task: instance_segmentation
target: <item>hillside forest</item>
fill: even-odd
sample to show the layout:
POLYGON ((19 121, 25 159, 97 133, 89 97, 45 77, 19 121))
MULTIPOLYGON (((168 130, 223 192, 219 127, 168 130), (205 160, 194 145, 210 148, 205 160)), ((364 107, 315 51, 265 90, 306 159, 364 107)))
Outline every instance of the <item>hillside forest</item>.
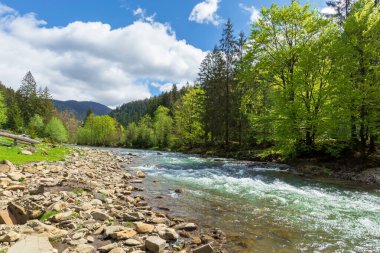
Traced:
POLYGON ((31 72, 26 74, 18 91, 0 85, 0 125, 6 129, 56 141, 98 146, 121 146, 150 149, 190 151, 195 150, 212 154, 217 150, 228 152, 242 152, 266 159, 324 156, 333 158, 352 156, 364 159, 374 154, 379 143, 380 124, 380 7, 375 0, 345 1, 345 7, 329 0, 329 5, 337 8, 337 14, 327 17, 317 10, 293 0, 289 6, 279 6, 275 4, 261 10, 261 18, 251 26, 251 34, 236 33, 230 20, 226 21, 220 40, 213 50, 209 52, 201 64, 195 85, 187 85, 180 89, 174 84, 172 90, 148 99, 126 103, 105 116, 96 116, 90 110, 83 121, 79 121, 72 112, 55 110, 48 89, 38 88, 31 72))

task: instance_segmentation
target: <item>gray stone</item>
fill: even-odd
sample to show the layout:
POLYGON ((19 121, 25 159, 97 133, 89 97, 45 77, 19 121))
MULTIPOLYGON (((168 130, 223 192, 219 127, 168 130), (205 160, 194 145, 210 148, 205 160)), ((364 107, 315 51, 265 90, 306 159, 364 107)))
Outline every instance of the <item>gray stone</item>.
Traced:
POLYGON ((2 236, 0 236, 0 242, 8 242, 8 243, 17 241, 20 237, 20 234, 17 233, 13 231, 11 231, 6 234, 2 236))
POLYGON ((112 244, 108 244, 97 249, 102 253, 106 253, 112 250, 113 249, 118 247, 118 244, 116 243, 110 243, 112 244))
POLYGON ((164 229, 159 231, 159 236, 163 239, 168 241, 172 240, 175 240, 179 238, 179 235, 178 234, 174 229, 170 228, 166 228, 164 229))
POLYGON ((207 245, 203 245, 197 248, 192 252, 194 253, 213 253, 214 251, 210 244, 205 244, 207 245))
POLYGON ((129 239, 125 241, 124 242, 125 245, 130 246, 137 246, 143 244, 139 241, 137 240, 130 238, 132 239, 129 239))
POLYGON ((160 237, 155 236, 151 236, 147 238, 145 242, 145 245, 148 250, 154 253, 159 253, 163 252, 164 249, 166 245, 166 241, 160 238, 160 237))
POLYGON ((138 212, 132 212, 130 213, 124 213, 123 216, 123 220, 126 221, 137 221, 142 220, 144 219, 144 215, 142 213, 138 212))
POLYGON ((56 251, 52 246, 49 241, 50 240, 46 237, 42 237, 28 236, 24 239, 19 241, 11 247, 8 251, 8 253, 55 253, 56 251))
POLYGON ((109 226, 104 228, 104 237, 106 238, 112 235, 113 233, 121 231, 125 229, 125 227, 123 226, 109 226))
POLYGON ((119 247, 117 248, 115 248, 108 252, 111 253, 126 253, 123 248, 119 247))
POLYGON ((76 246, 73 252, 71 253, 95 253, 96 251, 96 250, 93 246, 86 244, 81 244, 77 246, 76 246))
POLYGON ((91 214, 93 218, 93 219, 103 221, 111 219, 111 217, 105 213, 100 211, 93 211, 91 214))

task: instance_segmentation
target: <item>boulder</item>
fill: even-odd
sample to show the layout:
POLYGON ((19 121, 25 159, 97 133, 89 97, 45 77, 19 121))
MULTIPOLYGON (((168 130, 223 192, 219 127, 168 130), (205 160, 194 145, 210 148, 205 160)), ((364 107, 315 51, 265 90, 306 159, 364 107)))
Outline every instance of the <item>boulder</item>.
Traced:
POLYGON ((3 210, 1 210, 0 213, 0 224, 13 225, 17 224, 17 222, 13 216, 11 215, 7 209, 3 210))
POLYGON ((151 236, 147 238, 145 242, 145 247, 150 251, 154 253, 160 253, 164 250, 166 245, 166 241, 160 238, 160 237, 155 236, 151 236))
POLYGON ((73 253, 95 253, 96 251, 96 249, 92 246, 88 244, 81 244, 77 246, 76 246, 72 252, 73 253))
POLYGON ((0 173, 12 172, 16 171, 16 167, 9 161, 8 160, 4 160, 1 164, 0 162, 0 173))
POLYGON ((123 216, 123 220, 126 221, 137 221, 142 220, 144 219, 144 215, 142 213, 138 212, 132 212, 130 213, 124 213, 123 216))
POLYGON ((66 211, 68 212, 59 213, 55 215, 54 214, 53 220, 56 222, 60 222, 71 219, 72 217, 72 212, 70 211, 66 211))
POLYGON ((66 202, 62 201, 57 201, 59 202, 56 202, 51 205, 47 208, 46 212, 50 212, 55 211, 60 212, 65 209, 68 205, 66 202))
POLYGON ((111 251, 113 249, 118 247, 118 244, 116 243, 110 243, 112 244, 108 244, 97 249, 102 253, 105 253, 111 251))
POLYGON ((141 178, 145 178, 146 176, 144 172, 140 171, 136 171, 136 177, 141 178))
POLYGON ((154 229, 154 225, 148 224, 141 222, 137 222, 135 223, 136 229, 136 231, 139 233, 151 233, 154 229))
POLYGON ((41 222, 37 220, 31 220, 27 222, 27 225, 34 230, 33 231, 32 233, 42 237, 47 237, 52 240, 58 239, 68 234, 68 231, 59 229, 53 226, 44 224, 41 222))
POLYGON ((207 245, 203 245, 195 249, 194 249, 193 253, 213 253, 214 251, 210 244, 205 244, 207 245))
POLYGON ((8 205, 8 211, 13 218, 14 216, 14 218, 18 225, 19 224, 24 224, 29 220, 29 216, 27 212, 24 207, 17 204, 13 202, 10 202, 8 205))
POLYGON ((129 239, 128 238, 125 242, 124 240, 124 244, 128 246, 137 246, 142 244, 141 242, 135 239, 131 239, 133 238, 129 239))
POLYGON ((178 239, 179 237, 178 233, 175 230, 171 228, 166 228, 162 230, 161 230, 158 232, 160 237, 165 240, 167 241, 174 240, 178 239))
POLYGON ((92 212, 91 213, 91 214, 93 218, 93 219, 97 220, 104 221, 111 219, 111 217, 104 212, 98 211, 94 211, 92 212))
POLYGON ((126 228, 123 226, 109 226, 104 228, 104 232, 103 233, 105 238, 109 237, 114 233, 124 230, 126 228))
POLYGON ((117 248, 112 249, 109 253, 126 253, 123 248, 119 247, 117 248))
POLYGON ((21 235, 13 231, 11 231, 6 234, 2 236, 0 236, 0 243, 4 242, 8 242, 9 243, 17 241, 21 236, 21 235))
POLYGON ((28 236, 24 239, 19 241, 11 247, 8 251, 8 253, 55 253, 56 251, 52 246, 49 241, 50 240, 46 237, 42 237, 28 236))
POLYGON ((12 173, 8 173, 8 175, 7 175, 10 179, 14 181, 18 181, 22 179, 23 177, 25 180, 25 175, 19 172, 10 172, 12 173))
POLYGON ((131 238, 137 234, 138 233, 134 230, 129 228, 130 229, 121 230, 123 231, 116 232, 111 235, 112 238, 116 240, 125 240, 131 238))

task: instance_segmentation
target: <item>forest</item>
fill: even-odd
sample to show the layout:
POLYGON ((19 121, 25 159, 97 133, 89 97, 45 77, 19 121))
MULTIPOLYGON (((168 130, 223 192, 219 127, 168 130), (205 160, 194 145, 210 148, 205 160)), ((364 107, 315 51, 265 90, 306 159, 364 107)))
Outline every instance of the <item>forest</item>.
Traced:
MULTIPOLYGON (((380 50, 380 20, 379 7, 376 1, 363 0, 342 6, 330 1, 329 5, 337 8, 337 15, 329 17, 324 16, 308 5, 303 6, 294 0, 290 6, 281 7, 274 4, 269 9, 262 9, 260 21, 252 25, 252 32, 247 38, 242 32, 236 36, 230 21, 226 22, 220 41, 202 62, 199 73, 199 77, 194 87, 187 87, 178 99, 171 99, 174 103, 163 102, 162 97, 126 104, 116 110, 117 115, 127 114, 132 107, 141 109, 138 116, 121 122, 126 125, 126 145, 130 147, 184 150, 199 147, 205 150, 216 148, 235 151, 256 149, 263 150, 263 155, 290 158, 305 156, 325 155, 333 157, 355 154, 361 157, 366 157, 374 152, 378 143, 380 114, 380 74, 379 70, 380 50), (158 108, 156 102, 158 98, 162 100, 158 108), (157 108, 154 113, 151 108, 157 108)), ((166 95, 170 97, 177 93, 177 87, 166 95)))
POLYGON ((227 19, 219 43, 209 52, 201 64, 196 82, 179 89, 174 84, 171 91, 144 100, 127 103, 113 110, 109 116, 95 116, 90 110, 82 123, 70 112, 59 112, 55 110, 48 89, 38 88, 30 71, 24 78, 21 87, 15 91, 0 84, 0 126, 9 130, 55 141, 98 146, 121 146, 150 149, 186 151, 196 150, 211 154, 216 150, 231 152, 252 152, 259 157, 289 159, 300 157, 327 156, 333 158, 351 156, 365 158, 374 154, 379 143, 380 121, 380 9, 377 0, 359 0, 354 2, 346 1, 344 5, 329 0, 328 4, 336 9, 336 15, 327 16, 312 8, 293 0, 289 6, 279 6, 275 4, 261 10, 261 19, 252 24, 251 33, 247 36, 243 33, 235 33, 232 22, 227 19))

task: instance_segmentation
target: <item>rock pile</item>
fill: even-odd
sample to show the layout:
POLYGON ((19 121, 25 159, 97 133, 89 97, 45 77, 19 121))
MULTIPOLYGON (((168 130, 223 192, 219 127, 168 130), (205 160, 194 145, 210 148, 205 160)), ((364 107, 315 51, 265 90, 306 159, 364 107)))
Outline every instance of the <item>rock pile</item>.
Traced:
POLYGON ((133 186, 133 182, 140 182, 145 178, 145 174, 140 171, 134 172, 124 167, 132 163, 134 156, 129 155, 124 157, 105 151, 83 148, 75 150, 65 161, 53 163, 43 162, 24 165, 17 168, 7 161, 0 165, 0 252, 36 253, 49 252, 80 253, 106 252, 115 253, 132 252, 136 253, 147 252, 190 252, 203 253, 216 252, 215 247, 221 252, 219 247, 225 240, 224 234, 219 230, 212 231, 208 234, 202 233, 195 223, 187 223, 162 212, 154 211, 138 192, 144 189, 133 186))

